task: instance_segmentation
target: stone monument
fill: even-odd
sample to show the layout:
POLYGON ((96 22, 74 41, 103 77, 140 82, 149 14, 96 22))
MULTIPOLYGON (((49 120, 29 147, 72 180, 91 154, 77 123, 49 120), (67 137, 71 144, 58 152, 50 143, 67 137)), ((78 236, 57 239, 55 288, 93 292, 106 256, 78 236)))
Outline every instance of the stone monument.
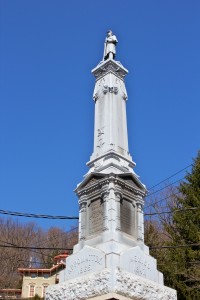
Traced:
POLYGON ((105 41, 103 59, 92 72, 96 80, 93 97, 95 105, 94 148, 90 160, 87 164, 89 169, 83 180, 77 187, 75 191, 79 199, 79 242, 74 248, 73 254, 66 259, 66 269, 60 273, 60 283, 47 289, 46 300, 78 300, 89 299, 93 300, 110 299, 161 300, 176 300, 176 291, 163 285, 163 276, 157 269, 156 259, 149 255, 149 249, 144 243, 143 206, 147 189, 141 182, 133 169, 135 165, 129 152, 126 113, 127 92, 125 86, 124 79, 128 72, 119 61, 115 61, 117 38, 113 35, 112 31, 108 31, 108 35, 105 41))

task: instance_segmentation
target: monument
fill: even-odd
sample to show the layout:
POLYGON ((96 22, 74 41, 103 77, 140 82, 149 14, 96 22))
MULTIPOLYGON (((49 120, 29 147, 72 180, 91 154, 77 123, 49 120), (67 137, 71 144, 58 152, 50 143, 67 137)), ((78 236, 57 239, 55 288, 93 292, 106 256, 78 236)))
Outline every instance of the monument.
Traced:
POLYGON ((128 299, 143 300, 176 300, 176 291, 163 285, 163 276, 157 269, 156 259, 149 255, 149 249, 144 243, 143 207, 144 199, 147 192, 146 187, 141 182, 133 169, 135 165, 129 152, 126 113, 127 94, 124 79, 128 72, 119 61, 115 61, 117 39, 110 29, 105 40, 103 60, 91 71, 96 79, 93 97, 95 105, 94 146, 93 152, 88 163, 89 170, 82 181, 77 187, 75 191, 79 199, 79 242, 74 248, 73 254, 66 259, 66 269, 60 273, 60 283, 49 288, 46 293, 46 300, 63 300, 88 299, 92 300, 115 299, 124 300, 128 299))

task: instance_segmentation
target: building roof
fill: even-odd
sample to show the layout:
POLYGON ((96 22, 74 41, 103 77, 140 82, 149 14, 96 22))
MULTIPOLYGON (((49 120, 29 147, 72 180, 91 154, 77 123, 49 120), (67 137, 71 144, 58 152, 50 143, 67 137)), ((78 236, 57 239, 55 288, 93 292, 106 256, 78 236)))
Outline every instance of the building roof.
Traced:
MULTIPOLYGON (((22 275, 25 273, 41 273, 52 274, 54 272, 60 270, 58 269, 63 269, 65 268, 65 264, 63 261, 58 263, 57 264, 52 266, 53 267, 46 269, 48 268, 18 268, 18 272, 22 275)), ((54 260, 62 259, 63 258, 67 258, 69 255, 67 251, 65 252, 60 254, 54 257, 54 260)))
POLYGON ((18 272, 22 275, 25 273, 48 273, 50 274, 54 272, 59 270, 60 269, 64 269, 65 267, 65 263, 61 262, 63 263, 60 263, 48 269, 36 268, 18 268, 18 272))
POLYGON ((67 253, 63 253, 61 254, 60 254, 54 257, 54 261, 55 260, 62 258, 66 258, 70 255, 67 253))

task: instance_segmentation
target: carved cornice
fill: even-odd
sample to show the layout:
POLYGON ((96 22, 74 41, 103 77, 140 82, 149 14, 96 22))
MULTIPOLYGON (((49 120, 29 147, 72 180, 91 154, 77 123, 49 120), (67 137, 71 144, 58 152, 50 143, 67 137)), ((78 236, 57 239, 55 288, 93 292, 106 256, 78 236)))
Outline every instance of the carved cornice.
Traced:
MULTIPOLYGON (((131 157, 129 153, 127 153, 127 156, 122 155, 113 150, 110 150, 110 152, 105 153, 97 157, 93 158, 86 164, 88 167, 92 167, 94 164, 95 163, 101 159, 103 159, 103 161, 105 161, 111 158, 113 158, 120 162, 120 158, 126 161, 128 164, 130 168, 134 168, 136 164, 133 162, 131 157)), ((102 163, 102 168, 103 170, 104 166, 102 163)), ((123 170, 123 168, 120 169, 123 170)))
POLYGON ((124 80, 125 75, 128 73, 128 70, 123 67, 120 62, 118 62, 114 60, 110 59, 100 63, 97 67, 92 70, 92 72, 97 80, 101 78, 107 74, 109 73, 113 73, 114 75, 118 77, 122 80, 124 80))
POLYGON ((118 186, 117 189, 118 191, 119 187, 124 191, 124 192, 129 193, 130 198, 132 195, 130 194, 139 195, 140 195, 142 199, 145 195, 145 191, 140 190, 140 189, 133 186, 126 182, 121 178, 113 174, 111 175, 105 176, 105 177, 100 179, 92 184, 87 185, 84 187, 76 191, 79 197, 85 194, 86 195, 97 193, 101 190, 101 193, 103 188, 104 192, 108 187, 108 184, 112 182, 116 185, 118 186))

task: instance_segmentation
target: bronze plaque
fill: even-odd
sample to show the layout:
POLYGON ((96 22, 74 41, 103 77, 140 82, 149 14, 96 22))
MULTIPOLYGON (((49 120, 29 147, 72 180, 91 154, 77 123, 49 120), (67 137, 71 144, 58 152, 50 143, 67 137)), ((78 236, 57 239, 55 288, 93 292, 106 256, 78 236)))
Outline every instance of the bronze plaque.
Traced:
POLYGON ((89 235, 96 234, 102 232, 103 228, 103 205, 102 205, 100 200, 95 200, 97 201, 92 202, 89 208, 90 213, 89 214, 89 235))
POLYGON ((130 235, 133 235, 134 233, 135 223, 134 212, 134 208, 131 202, 124 200, 123 201, 121 205, 120 213, 121 221, 121 228, 122 232, 124 232, 130 235))

